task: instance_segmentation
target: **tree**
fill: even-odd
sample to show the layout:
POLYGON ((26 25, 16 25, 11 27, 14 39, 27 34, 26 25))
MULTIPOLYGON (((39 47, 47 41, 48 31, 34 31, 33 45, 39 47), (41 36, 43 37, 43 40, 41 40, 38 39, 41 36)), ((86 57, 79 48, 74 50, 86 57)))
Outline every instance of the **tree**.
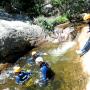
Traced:
POLYGON ((74 16, 80 13, 87 12, 89 7, 89 5, 87 1, 88 0, 51 0, 51 2, 53 6, 58 8, 61 14, 67 14, 68 16, 69 17, 74 16))
MULTIPOLYGON (((44 0, 2 0, 1 4, 7 12, 12 13, 14 13, 16 11, 14 10, 25 13, 28 15, 32 16, 36 16, 40 14, 41 14, 41 9, 44 2, 44 0)), ((17 13, 18 12, 16 12, 16 13, 17 13)))

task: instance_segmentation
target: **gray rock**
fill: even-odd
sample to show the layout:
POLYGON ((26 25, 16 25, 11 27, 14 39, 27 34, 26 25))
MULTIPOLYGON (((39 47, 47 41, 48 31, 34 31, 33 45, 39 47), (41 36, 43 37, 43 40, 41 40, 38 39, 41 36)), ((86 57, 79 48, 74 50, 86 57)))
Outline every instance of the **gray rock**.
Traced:
POLYGON ((43 14, 46 16, 51 16, 53 11, 53 6, 50 4, 48 4, 44 6, 42 10, 43 14))
POLYGON ((45 34, 43 30, 43 29, 36 25, 30 25, 27 21, 27 23, 19 21, 12 21, 0 20, 0 62, 7 62, 11 63, 16 61, 19 57, 27 51, 32 49, 34 47, 38 45, 39 45, 39 43, 43 42, 45 38, 45 34))
POLYGON ((56 27, 54 31, 54 35, 52 36, 55 40, 52 41, 56 42, 61 42, 70 41, 74 39, 75 39, 77 33, 76 32, 74 29, 74 27, 71 27, 69 26, 64 29, 59 27, 56 27))

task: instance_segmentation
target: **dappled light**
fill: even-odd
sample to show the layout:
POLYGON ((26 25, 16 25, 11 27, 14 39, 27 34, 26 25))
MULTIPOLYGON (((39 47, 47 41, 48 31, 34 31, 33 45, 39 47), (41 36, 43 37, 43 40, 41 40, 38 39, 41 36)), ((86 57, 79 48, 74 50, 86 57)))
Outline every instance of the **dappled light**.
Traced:
MULTIPOLYGON (((90 50, 84 49, 88 51, 86 52, 85 53, 83 56, 82 55, 80 59, 82 64, 82 68, 84 73, 87 74, 87 82, 86 89, 84 90, 90 90, 90 50)), ((80 48, 78 49, 83 50, 83 48, 84 48, 86 44, 89 39, 89 37, 90 37, 88 33, 89 27, 87 26, 83 28, 81 34, 79 36, 78 40, 80 48)))

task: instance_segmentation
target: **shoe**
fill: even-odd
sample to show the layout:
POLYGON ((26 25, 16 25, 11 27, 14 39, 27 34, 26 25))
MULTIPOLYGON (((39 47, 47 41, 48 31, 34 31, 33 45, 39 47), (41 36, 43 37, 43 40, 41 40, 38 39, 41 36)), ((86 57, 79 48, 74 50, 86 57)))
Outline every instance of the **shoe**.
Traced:
POLYGON ((82 55, 84 53, 80 50, 76 50, 76 52, 78 55, 82 55))

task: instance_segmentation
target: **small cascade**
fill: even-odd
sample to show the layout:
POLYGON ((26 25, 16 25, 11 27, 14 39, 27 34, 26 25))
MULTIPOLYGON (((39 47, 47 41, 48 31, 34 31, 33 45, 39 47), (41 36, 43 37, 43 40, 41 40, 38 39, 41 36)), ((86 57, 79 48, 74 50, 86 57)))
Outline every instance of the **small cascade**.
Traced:
POLYGON ((49 51, 50 56, 51 55, 58 56, 62 56, 64 54, 77 43, 73 42, 69 41, 71 42, 67 42, 63 43, 63 45, 59 47, 49 51))

